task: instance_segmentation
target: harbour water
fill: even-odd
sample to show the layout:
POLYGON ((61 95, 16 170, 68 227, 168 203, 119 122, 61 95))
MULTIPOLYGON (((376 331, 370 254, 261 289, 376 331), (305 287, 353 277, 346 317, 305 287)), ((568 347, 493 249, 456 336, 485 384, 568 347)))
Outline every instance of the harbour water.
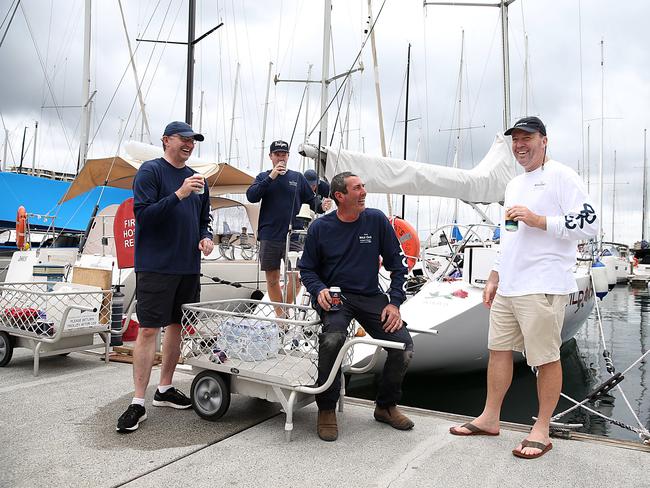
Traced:
MULTIPOLYGON (((617 372, 623 372, 650 347, 650 295, 647 289, 637 289, 624 285, 618 285, 599 303, 602 316, 603 336, 617 372)), ((446 412, 475 416, 482 411, 486 390, 486 372, 458 375, 406 375, 402 403, 411 406, 446 412)), ((601 336, 595 311, 574 339, 563 346, 561 359, 563 368, 563 393, 580 401, 610 376, 605 367, 601 336)), ((513 382, 505 400, 502 415, 502 420, 532 425, 532 416, 536 414, 537 408, 535 375, 524 363, 515 368, 513 382)), ((650 401, 648 369, 650 355, 625 374, 625 378, 619 385, 642 425, 650 429, 650 401)), ((580 423, 584 425, 578 431, 624 440, 638 440, 637 434, 580 409, 569 414, 560 420, 567 423, 580 423)), ((602 399, 587 406, 631 426, 639 427, 619 390, 613 389, 602 399)), ((374 387, 362 382, 353 382, 348 389, 348 395, 374 399, 374 387)), ((556 412, 563 411, 573 404, 562 398, 556 412)))

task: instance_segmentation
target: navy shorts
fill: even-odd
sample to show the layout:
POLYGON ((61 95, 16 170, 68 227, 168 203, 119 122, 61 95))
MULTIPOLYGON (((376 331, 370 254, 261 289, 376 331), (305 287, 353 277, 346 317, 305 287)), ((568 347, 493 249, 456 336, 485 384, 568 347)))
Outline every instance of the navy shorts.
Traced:
POLYGON ((146 328, 160 328, 172 324, 180 324, 182 317, 182 304, 193 303, 200 301, 200 274, 184 275, 179 275, 148 272, 136 272, 136 296, 137 300, 136 311, 140 326, 146 328))
MULTIPOLYGON (((286 241, 279 241, 261 240, 259 249, 260 265, 260 269, 263 271, 267 271, 280 270, 281 264, 281 260, 285 259, 286 241)), ((299 252, 303 250, 303 245, 298 241, 290 240, 290 251, 295 251, 299 252)))

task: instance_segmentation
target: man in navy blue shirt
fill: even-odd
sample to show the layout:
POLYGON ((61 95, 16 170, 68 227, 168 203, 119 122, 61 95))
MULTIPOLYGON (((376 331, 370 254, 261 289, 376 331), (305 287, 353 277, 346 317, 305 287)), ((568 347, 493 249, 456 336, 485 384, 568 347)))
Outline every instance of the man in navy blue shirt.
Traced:
MULTIPOLYGON (((247 191, 247 199, 252 203, 261 202, 258 230, 260 269, 265 272, 268 292, 271 301, 282 303, 283 299, 280 283, 280 270, 281 260, 285 259, 286 239, 290 223, 293 229, 303 229, 303 224, 296 216, 302 204, 307 202, 313 209, 315 196, 302 173, 287 169, 287 163, 289 155, 289 145, 284 141, 278 140, 271 143, 269 157, 273 165, 272 169, 260 173, 247 191)), ((287 303, 293 302, 295 283, 294 273, 289 273, 287 288, 287 303)), ((290 251, 299 251, 303 248, 296 238, 290 241, 290 251)), ((282 310, 276 310, 279 316, 282 310)))
MULTIPOLYGON (((304 172, 305 178, 316 196, 317 204, 320 204, 323 210, 327 211, 331 208, 332 202, 330 198, 330 186, 327 182, 320 179, 319 178, 315 170, 309 169, 304 172)), ((316 211, 316 207, 312 210, 316 211)))
POLYGON ((172 378, 180 352, 182 304, 199 301, 200 285, 200 254, 209 255, 213 248, 209 196, 205 178, 186 165, 197 141, 204 141, 203 135, 196 133, 185 122, 171 122, 165 129, 162 138, 164 157, 144 162, 135 176, 133 187, 135 220, 135 258, 137 313, 140 327, 134 351, 133 371, 135 392, 131 405, 118 420, 117 431, 127 433, 136 430, 147 417, 144 405, 145 392, 149 382, 155 351, 157 333, 160 328, 165 327, 162 351, 160 382, 153 399, 153 405, 184 409, 191 408, 191 402, 183 393, 172 386, 172 378))
MULTIPOLYGON (((388 349, 381 382, 376 399, 375 419, 401 430, 409 430, 415 424, 395 407, 401 396, 402 381, 413 354, 413 342, 401 319, 399 308, 406 297, 404 289, 407 271, 405 259, 398 240, 389 221, 381 211, 365 207, 366 190, 361 179, 349 171, 334 176, 331 183, 331 194, 337 205, 337 210, 318 219, 310 226, 299 266, 302 279, 322 320, 322 333, 319 338, 318 384, 325 384, 337 356, 346 339, 348 327, 352 319, 356 319, 373 338, 405 343, 406 350, 388 349), (387 294, 380 289, 378 278, 380 256, 385 269, 391 273, 391 283, 387 294), (332 310, 332 299, 329 291, 332 286, 341 288, 342 303, 339 310, 332 310)), ((317 429, 320 438, 327 441, 335 441, 338 435, 335 407, 339 397, 340 373, 328 390, 315 396, 319 411, 317 429)))

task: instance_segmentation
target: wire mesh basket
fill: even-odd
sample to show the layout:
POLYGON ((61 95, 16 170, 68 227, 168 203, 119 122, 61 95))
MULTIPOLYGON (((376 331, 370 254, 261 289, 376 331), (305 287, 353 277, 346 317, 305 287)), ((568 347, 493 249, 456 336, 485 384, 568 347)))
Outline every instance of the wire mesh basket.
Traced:
POLYGON ((14 334, 44 338, 58 337, 62 335, 77 335, 91 330, 106 330, 110 329, 111 311, 111 293, 96 287, 62 282, 31 282, 27 283, 8 283, 0 286, 0 328, 14 334))
POLYGON ((185 362, 203 367, 256 377, 268 381, 273 378, 278 383, 294 385, 315 385, 318 374, 318 337, 321 330, 321 323, 317 313, 311 307, 258 301, 247 299, 225 300, 185 305, 183 315, 183 347, 181 353, 185 362))

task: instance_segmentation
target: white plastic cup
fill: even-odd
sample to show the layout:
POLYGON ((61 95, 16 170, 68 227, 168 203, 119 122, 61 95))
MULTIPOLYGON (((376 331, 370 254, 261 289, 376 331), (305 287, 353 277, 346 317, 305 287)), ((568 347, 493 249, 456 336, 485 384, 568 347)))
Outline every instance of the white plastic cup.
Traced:
POLYGON ((195 193, 199 195, 201 195, 204 193, 205 189, 205 177, 204 179, 201 175, 202 183, 203 183, 200 189, 201 190, 194 190, 194 194, 195 193))

